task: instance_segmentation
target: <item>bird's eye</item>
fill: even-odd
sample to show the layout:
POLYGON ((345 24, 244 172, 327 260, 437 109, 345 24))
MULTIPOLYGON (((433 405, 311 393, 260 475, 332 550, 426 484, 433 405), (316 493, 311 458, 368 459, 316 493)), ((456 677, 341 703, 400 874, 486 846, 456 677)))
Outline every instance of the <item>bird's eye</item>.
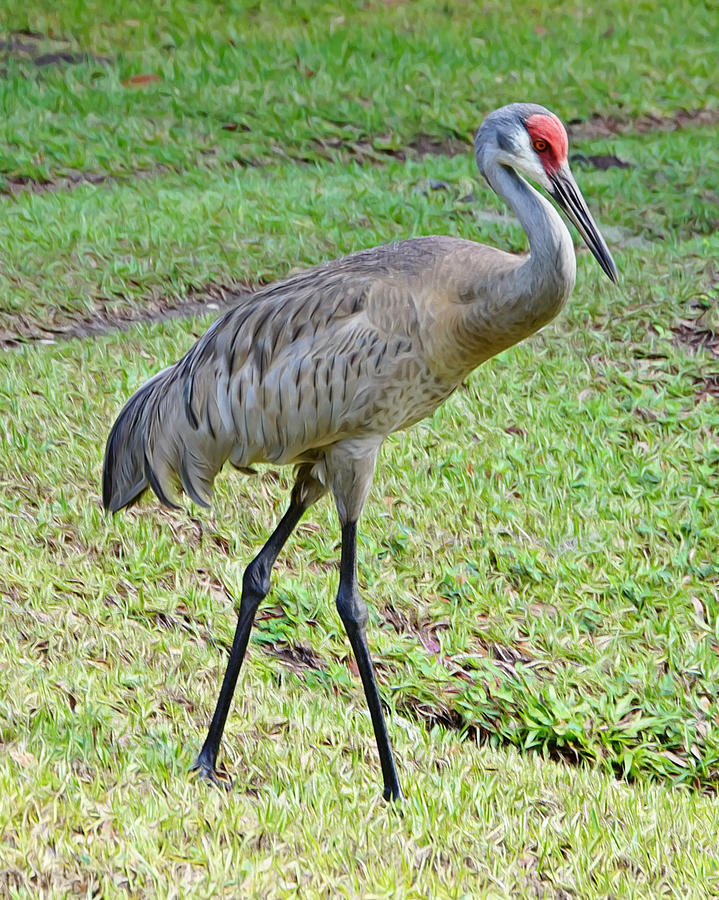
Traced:
POLYGON ((539 152, 543 152, 547 150, 548 145, 546 141, 541 139, 538 139, 533 142, 533 146, 535 150, 539 152))

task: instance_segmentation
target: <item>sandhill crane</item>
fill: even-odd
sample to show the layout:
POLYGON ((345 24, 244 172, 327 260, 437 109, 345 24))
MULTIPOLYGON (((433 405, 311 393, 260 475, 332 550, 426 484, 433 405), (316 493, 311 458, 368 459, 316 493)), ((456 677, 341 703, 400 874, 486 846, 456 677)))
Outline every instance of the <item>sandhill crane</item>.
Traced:
POLYGON ((519 256, 471 241, 441 236, 421 237, 362 251, 305 271, 240 299, 238 305, 217 319, 181 360, 153 377, 126 403, 108 437, 103 472, 103 506, 114 512, 136 500, 149 486, 166 505, 174 506, 178 485, 198 504, 208 505, 214 477, 226 461, 247 472, 254 463, 295 464, 295 480, 289 507, 262 549, 245 570, 237 625, 223 683, 205 742, 193 767, 201 776, 226 785, 230 779, 217 773, 216 762, 224 727, 256 611, 270 587, 270 573, 278 554, 305 511, 329 490, 333 494, 342 531, 337 608, 356 658, 375 732, 387 800, 403 798, 366 640, 367 606, 359 596, 356 569, 357 524, 373 478, 379 449, 386 436, 431 414, 479 364, 538 330, 558 314, 574 287, 576 264, 571 235, 552 205, 520 176, 525 175, 547 192, 575 225, 606 274, 616 283, 617 269, 568 167, 568 136, 558 117, 539 105, 520 103, 499 108, 487 117, 476 135, 475 154, 480 174, 517 215, 528 237, 530 253, 519 256))

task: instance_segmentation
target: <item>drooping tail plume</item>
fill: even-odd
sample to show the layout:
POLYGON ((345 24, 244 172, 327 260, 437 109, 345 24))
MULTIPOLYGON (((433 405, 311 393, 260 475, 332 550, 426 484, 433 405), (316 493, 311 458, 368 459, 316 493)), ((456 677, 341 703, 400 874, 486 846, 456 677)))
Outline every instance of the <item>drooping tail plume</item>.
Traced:
POLYGON ((176 506, 167 496, 148 463, 147 456, 147 444, 156 406, 164 391, 168 377, 174 366, 160 372, 133 394, 120 413, 109 435, 106 447, 103 470, 103 504, 106 510, 115 512, 137 500, 150 485, 164 504, 176 506))

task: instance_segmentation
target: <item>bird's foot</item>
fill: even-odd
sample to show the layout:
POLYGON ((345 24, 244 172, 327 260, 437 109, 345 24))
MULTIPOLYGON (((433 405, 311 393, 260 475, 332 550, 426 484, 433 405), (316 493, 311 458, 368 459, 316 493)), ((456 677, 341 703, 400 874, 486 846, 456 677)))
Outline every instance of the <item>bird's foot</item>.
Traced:
POLYGON ((213 762, 207 759, 201 753, 190 768, 190 773, 196 773, 196 777, 208 781, 229 792, 233 785, 233 780, 228 774, 217 770, 213 762))
POLYGON ((399 784, 388 786, 384 788, 383 796, 384 800, 390 802, 390 801, 400 807, 405 799, 399 784))

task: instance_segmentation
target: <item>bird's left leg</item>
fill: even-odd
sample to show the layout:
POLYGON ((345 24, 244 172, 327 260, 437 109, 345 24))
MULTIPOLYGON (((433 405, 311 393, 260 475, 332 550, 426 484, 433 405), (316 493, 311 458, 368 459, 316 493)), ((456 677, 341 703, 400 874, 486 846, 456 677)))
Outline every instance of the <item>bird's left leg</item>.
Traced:
POLYGON ((199 775, 225 787, 231 786, 231 781, 217 775, 216 761, 225 724, 241 666, 245 655, 254 618, 259 604, 269 591, 270 583, 270 573, 279 553, 305 511, 326 492, 326 488, 311 475, 311 465, 301 465, 298 470, 289 508, 272 534, 253 561, 248 566, 244 573, 238 620, 229 659, 213 717, 204 745, 192 767, 199 775))
POLYGON ((384 784, 384 800, 402 800, 403 796, 389 739, 366 637, 367 605, 359 596, 356 574, 356 548, 357 522, 353 521, 345 524, 342 529, 342 546, 340 570, 340 583, 337 598, 337 608, 348 635, 357 663, 370 713, 378 749, 384 784))
POLYGON ((325 461, 342 528, 340 579, 336 603, 338 611, 347 632, 356 660, 369 709, 379 754, 384 784, 383 799, 399 801, 403 799, 366 637, 367 607, 358 592, 356 552, 358 518, 372 482, 380 441, 347 441, 337 445, 326 453, 325 461))

